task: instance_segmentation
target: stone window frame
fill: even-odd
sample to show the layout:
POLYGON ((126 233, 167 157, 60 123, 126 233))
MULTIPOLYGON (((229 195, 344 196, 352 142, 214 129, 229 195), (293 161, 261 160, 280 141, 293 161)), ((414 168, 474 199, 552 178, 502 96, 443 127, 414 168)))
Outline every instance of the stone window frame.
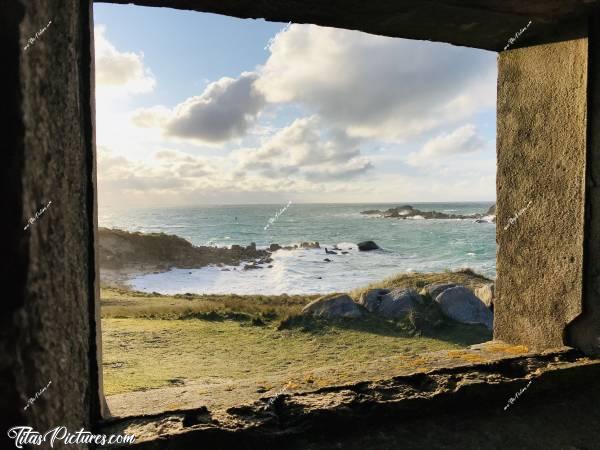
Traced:
MULTIPOLYGON (((595 130, 600 128, 596 114, 587 114, 587 108, 593 105, 596 110, 598 100, 588 92, 597 93, 599 89, 591 89, 598 81, 588 73, 588 57, 596 66, 599 58, 591 58, 593 51, 588 42, 594 35, 588 26, 594 20, 594 26, 598 29, 597 20, 574 19, 562 30, 556 22, 537 28, 534 24, 530 37, 525 36, 507 51, 501 51, 497 37, 491 38, 479 47, 498 51, 498 100, 507 101, 506 89, 516 87, 526 90, 532 88, 522 83, 530 74, 522 72, 524 62, 533 56, 542 67, 545 59, 556 57, 557 52, 574 53, 573 64, 584 61, 586 74, 578 79, 580 90, 585 98, 580 98, 577 125, 580 129, 572 130, 572 136, 577 134, 580 154, 571 162, 575 177, 580 181, 572 193, 579 198, 577 204, 569 213, 569 220, 576 225, 577 240, 568 253, 568 261, 575 260, 575 271, 558 271, 558 282, 564 284, 555 289, 571 296, 566 308, 560 310, 561 301, 556 300, 549 307, 551 313, 534 316, 539 297, 534 295, 529 303, 519 304, 512 287, 501 283, 497 289, 496 318, 501 317, 494 326, 494 337, 516 344, 526 343, 535 351, 542 352, 568 343, 589 353, 595 350, 590 345, 589 328, 598 324, 598 307, 588 294, 595 286, 591 277, 596 271, 591 265, 591 255, 596 249, 589 240, 597 231, 585 221, 589 209, 595 209, 595 197, 586 195, 590 190, 588 177, 597 164, 590 151, 596 134, 595 130), (535 333, 531 334, 521 322, 513 320, 523 313, 530 314, 532 319, 541 319, 542 327, 531 322, 535 333), (552 27, 556 36, 551 39, 543 36, 552 27), (582 158, 587 163, 581 171, 582 158)), ((238 17, 261 17, 282 22, 295 21, 293 16, 266 8, 267 14, 258 14, 250 7, 235 8, 230 1, 217 5, 209 1, 200 0, 196 9, 190 2, 174 0, 167 5, 159 5, 153 0, 138 0, 133 3, 145 6, 163 6, 211 12, 238 17)), ((513 210, 519 210, 523 200, 529 201, 532 185, 544 178, 529 180, 526 174, 521 174, 530 183, 519 187, 502 174, 497 182, 498 224, 504 223, 512 217, 513 210), (502 196, 509 188, 512 194, 502 196)), ((498 118, 497 150, 499 172, 513 165, 515 156, 506 137, 524 136, 532 138, 509 113, 498 118)), ((98 368, 98 390, 100 397, 100 417, 106 417, 102 380, 102 357, 98 273, 97 259, 93 284, 95 293, 96 361, 98 368)), ((503 280, 501 274, 515 275, 515 263, 525 275, 528 271, 527 264, 522 261, 514 248, 509 252, 506 237, 497 232, 498 255, 508 255, 499 266, 497 280, 503 280), (513 263, 512 269, 506 266, 513 263)), ((323 20, 306 12, 299 14, 310 18, 301 22, 335 27, 339 19, 329 16, 323 20)), ((97 249, 97 203, 95 198, 93 207, 94 245, 97 249)), ((423 39, 423 34, 409 27, 400 37, 423 39)), ((461 35, 453 39, 432 39, 463 45, 473 44, 461 35)), ((539 231, 534 223, 519 230, 521 237, 539 231)), ((525 117, 541 107, 539 103, 523 107, 525 117)), ((93 74, 92 76, 91 103, 92 124, 95 129, 93 74)), ((95 161, 95 136, 92 142, 94 165, 92 184, 96 196, 95 161)), ((369 24, 370 31, 386 30, 378 34, 394 35, 389 29, 369 24)), ((97 0, 96 3, 132 3, 128 0, 97 0)), ((509 276, 505 279, 519 287, 523 286, 521 281, 509 276)), ((539 250, 541 243, 533 243, 533 252, 539 250)), ((93 20, 90 41, 93 56, 93 20)), ((350 29, 364 29, 354 24, 350 29)), ((544 211, 553 209, 544 204, 544 211)), ((93 57, 89 65, 93 70, 93 57)), ((561 237, 553 242, 559 244, 561 237)), ((501 106, 497 103, 497 114, 501 106)), ((546 281, 537 279, 538 284, 546 281)))

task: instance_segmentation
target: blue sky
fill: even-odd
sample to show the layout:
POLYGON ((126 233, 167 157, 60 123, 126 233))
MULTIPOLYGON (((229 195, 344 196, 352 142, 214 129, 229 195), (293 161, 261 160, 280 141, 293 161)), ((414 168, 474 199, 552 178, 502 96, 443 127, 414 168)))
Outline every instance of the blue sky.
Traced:
POLYGON ((337 202, 472 201, 495 199, 495 104, 496 54, 442 44, 378 37, 354 31, 231 18, 214 14, 127 5, 97 4, 93 7, 96 33, 97 131, 100 206, 154 205, 175 206, 209 203, 226 203, 337 202))
POLYGON ((267 43, 285 24, 255 20, 242 20, 215 14, 201 13, 165 8, 144 7, 127 5, 94 4, 94 20, 96 25, 106 24, 108 39, 119 49, 144 52, 144 60, 161 83, 165 83, 164 89, 158 89, 143 98, 136 99, 139 105, 151 105, 155 103, 174 104, 180 99, 197 94, 210 81, 226 76, 237 77, 241 72, 254 69, 256 65, 265 61, 269 53, 265 48, 267 43))

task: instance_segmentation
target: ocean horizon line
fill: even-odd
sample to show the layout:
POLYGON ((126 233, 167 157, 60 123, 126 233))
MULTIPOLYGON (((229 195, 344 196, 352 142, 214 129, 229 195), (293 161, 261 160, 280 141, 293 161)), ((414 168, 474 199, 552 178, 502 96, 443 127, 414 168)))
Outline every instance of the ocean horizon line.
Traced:
MULTIPOLYGON (((395 204, 399 205, 422 204, 467 204, 490 203, 496 203, 496 200, 471 200, 467 201, 387 201, 383 202, 379 201, 373 202, 299 202, 291 201, 291 205, 384 205, 395 204)), ((214 203, 182 205, 160 206, 99 206, 98 210, 105 209, 168 209, 191 208, 216 207, 236 207, 259 206, 278 206, 283 204, 287 204, 288 201, 269 203, 214 203)))

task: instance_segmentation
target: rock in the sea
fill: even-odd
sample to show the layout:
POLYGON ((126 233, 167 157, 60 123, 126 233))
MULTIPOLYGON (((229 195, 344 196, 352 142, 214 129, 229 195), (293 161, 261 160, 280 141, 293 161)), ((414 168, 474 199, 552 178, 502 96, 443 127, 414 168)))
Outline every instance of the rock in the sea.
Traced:
POLYGON ((381 301, 378 308, 375 313, 385 319, 403 319, 413 310, 417 308, 421 303, 421 298, 415 290, 410 288, 396 288, 381 297, 381 301))
POLYGON ((494 295, 494 285, 495 284, 491 283, 478 288, 474 291, 475 295, 489 308, 493 311, 494 295))
POLYGON ((278 250, 282 248, 279 244, 270 244, 269 249, 269 251, 273 252, 278 250))
POLYGON ((480 299, 473 294, 470 290, 463 286, 457 286, 446 289, 434 299, 439 305, 444 315, 456 321, 467 324, 482 324, 491 330, 493 326, 493 314, 480 299))
POLYGON ((266 258, 261 258, 257 261, 255 261, 259 264, 267 264, 272 262, 274 260, 270 257, 264 257, 266 258))
POLYGON ((328 258, 326 258, 322 261, 329 262, 330 262, 332 261, 328 258))
POLYGON ((389 289, 370 289, 362 294, 359 300, 359 304, 363 306, 369 311, 373 313, 378 310, 382 300, 383 296, 389 293, 389 289))
POLYGON ((319 242, 302 242, 301 245, 302 248, 307 249, 316 249, 320 248, 320 246, 319 242))
POLYGON ((491 206, 486 213, 486 215, 496 215, 496 204, 495 204, 491 206))
POLYGON ((302 311, 302 315, 308 315, 327 319, 346 318, 355 319, 363 317, 365 313, 364 308, 356 303, 347 294, 334 294, 332 295, 323 297, 313 301, 304 307, 302 311))
POLYGON ((359 250, 362 251, 366 251, 375 250, 381 248, 373 241, 364 241, 357 244, 359 250))
POLYGON ((429 295, 434 301, 436 297, 446 289, 458 286, 456 283, 433 283, 425 286, 421 291, 421 295, 429 295))

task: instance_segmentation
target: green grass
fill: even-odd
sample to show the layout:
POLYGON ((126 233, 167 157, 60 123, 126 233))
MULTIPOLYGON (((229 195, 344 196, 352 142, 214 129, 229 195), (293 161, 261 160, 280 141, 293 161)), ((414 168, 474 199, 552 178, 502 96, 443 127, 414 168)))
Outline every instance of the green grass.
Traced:
MULTIPOLYGON (((491 333, 482 326, 461 325, 444 319, 431 299, 424 297, 424 304, 415 315, 401 322, 385 321, 370 315, 366 320, 326 322, 296 316, 303 306, 319 296, 162 295, 142 293, 110 288, 101 290, 104 386, 107 395, 164 387, 193 382, 196 395, 206 395, 214 402, 228 404, 250 399, 258 392, 276 391, 287 385, 294 389, 310 389, 329 385, 393 376, 402 371, 422 369, 421 353, 457 349, 491 339, 491 333)), ((422 287, 423 283, 451 280, 473 288, 490 280, 469 272, 450 272, 441 274, 410 274, 397 276, 373 285, 377 287, 422 287)), ((356 299, 364 289, 351 292, 356 299)))
POLYGON ((245 314, 248 319, 255 318, 270 320, 288 315, 299 313, 304 305, 319 297, 318 295, 306 296, 297 295, 293 296, 283 295, 274 296, 254 295, 199 295, 187 294, 171 296, 167 296, 154 293, 144 293, 115 288, 101 288, 101 310, 102 318, 139 318, 162 319, 178 319, 205 318, 217 321, 217 316, 224 318, 232 318, 236 314, 245 314))
POLYGON ((297 387, 307 388, 383 376, 387 373, 393 375, 397 362, 377 363, 377 359, 402 355, 412 357, 424 352, 461 348, 468 344, 485 341, 489 334, 480 327, 457 326, 444 329, 437 338, 408 336, 403 330, 391 326, 382 329, 378 323, 365 323, 360 326, 323 326, 317 334, 298 329, 278 331, 274 328, 248 326, 229 320, 218 322, 199 320, 126 319, 103 319, 102 326, 104 365, 104 387, 107 395, 172 385, 172 380, 204 380, 206 384, 245 380, 269 389, 275 385, 284 385, 291 380, 297 387))

